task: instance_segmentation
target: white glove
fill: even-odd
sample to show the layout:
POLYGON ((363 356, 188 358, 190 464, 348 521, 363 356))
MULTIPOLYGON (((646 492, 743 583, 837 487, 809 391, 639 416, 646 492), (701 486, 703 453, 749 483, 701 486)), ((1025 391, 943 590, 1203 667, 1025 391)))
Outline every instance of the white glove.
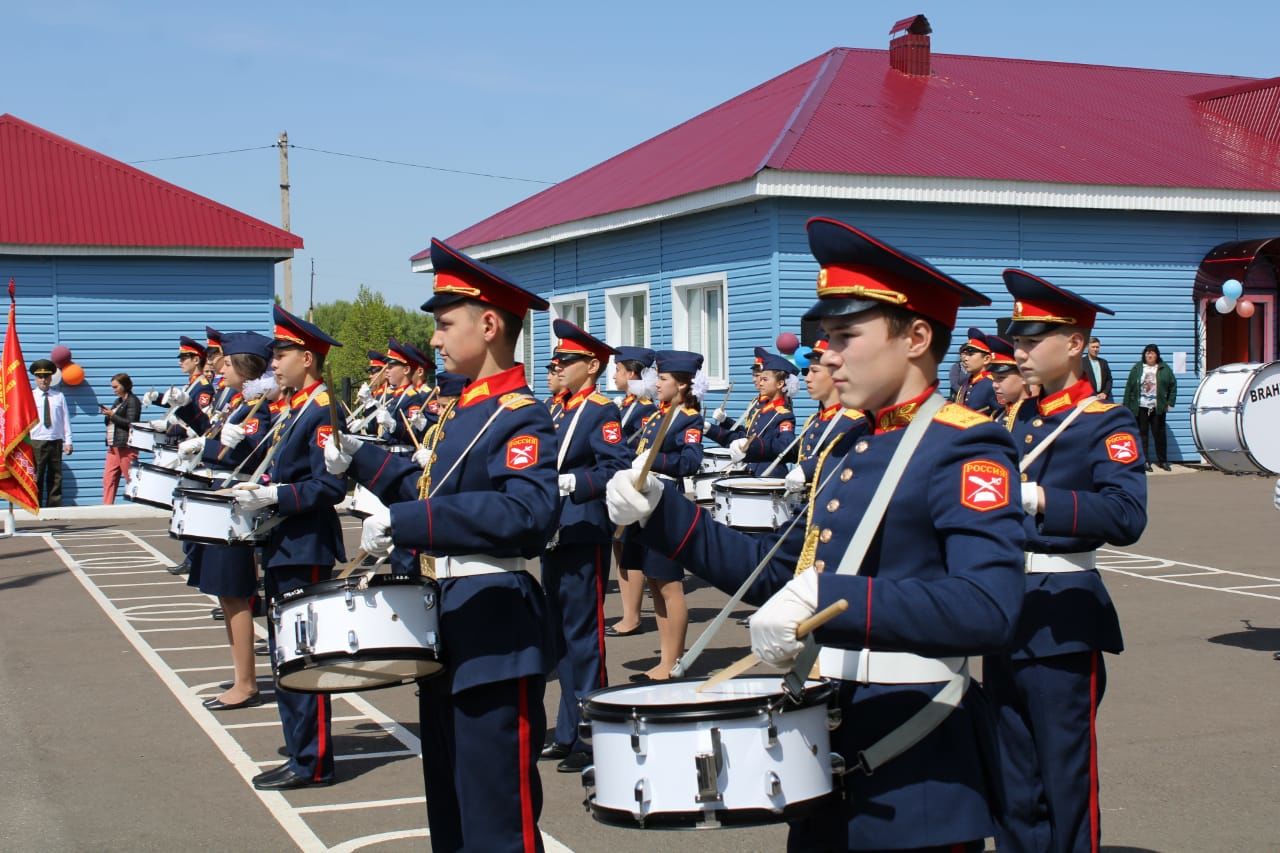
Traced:
POLYGON ((168 418, 161 418, 159 419, 155 419, 147 422, 152 429, 159 431, 163 431, 167 430, 169 423, 168 418))
POLYGON ((375 421, 379 426, 388 431, 394 430, 396 423, 396 417, 387 409, 380 409, 375 416, 375 421))
POLYGON ((662 483, 650 472, 640 490, 635 487, 636 470, 629 469, 615 473, 606 486, 606 503, 611 521, 617 525, 644 524, 656 509, 663 495, 662 483))
POLYGON ((278 504, 277 485, 258 486, 247 483, 243 483, 234 487, 233 492, 238 505, 250 511, 254 511, 278 504))
POLYGON ((142 405, 147 406, 154 405, 160 398, 160 393, 153 389, 144 394, 141 399, 142 405))
POLYGON ((233 449, 241 443, 245 436, 245 429, 241 424, 231 423, 227 423, 222 428, 220 432, 220 442, 229 449, 233 449))
POLYGON ((568 496, 572 494, 576 487, 576 475, 572 474, 560 474, 558 478, 559 492, 561 496, 568 496))
POLYGON ((780 669, 791 666, 804 647, 803 641, 796 638, 796 629, 799 623, 814 615, 818 608, 818 571, 809 568, 790 581, 771 597, 750 619, 749 625, 752 651, 765 662, 780 669))
POLYGON ((740 438, 731 442, 728 447, 731 462, 736 463, 742 461, 745 457, 747 444, 749 440, 746 438, 740 438))
POLYGON ((174 388, 168 393, 166 403, 172 408, 185 406, 190 403, 191 397, 187 390, 183 388, 174 388))
POLYGON ((194 437, 182 441, 178 447, 178 453, 181 459, 185 460, 193 460, 199 457, 203 451, 205 440, 203 437, 194 437))
POLYGON ((361 402, 366 402, 372 398, 372 391, 368 382, 364 382, 360 387, 357 393, 357 400, 361 402))
POLYGON ((1033 516, 1037 514, 1039 489, 1037 483, 1033 481, 1021 482, 1021 504, 1025 513, 1033 516))
POLYGON ((724 422, 727 418, 727 412, 723 406, 719 406, 714 411, 711 418, 714 421, 718 424, 724 422))
POLYGON ((804 470, 800 465, 796 465, 785 477, 785 492, 790 493, 801 492, 805 489, 807 482, 804 470))
POLYGON ((359 442, 346 434, 331 437, 325 447, 323 453, 325 467, 328 472, 335 476, 341 476, 345 474, 351 464, 354 453, 359 448, 359 442))
POLYGON ((346 420, 346 428, 347 432, 357 432, 362 428, 363 422, 363 418, 357 417, 353 415, 346 420))
POLYGON ((1280 479, 1278 479, 1276 483, 1275 491, 1273 500, 1275 505, 1278 510, 1280 510, 1280 479))
POLYGON ((360 547, 371 556, 378 557, 385 557, 391 550, 393 545, 391 533, 390 509, 384 508, 378 510, 364 520, 362 527, 360 547))
POLYGON ((431 459, 433 452, 430 448, 422 447, 413 454, 412 459, 414 463, 425 471, 431 463, 431 459))
POLYGON ((425 415, 421 410, 416 414, 410 419, 410 424, 413 430, 419 432, 424 431, 427 427, 428 423, 425 415))

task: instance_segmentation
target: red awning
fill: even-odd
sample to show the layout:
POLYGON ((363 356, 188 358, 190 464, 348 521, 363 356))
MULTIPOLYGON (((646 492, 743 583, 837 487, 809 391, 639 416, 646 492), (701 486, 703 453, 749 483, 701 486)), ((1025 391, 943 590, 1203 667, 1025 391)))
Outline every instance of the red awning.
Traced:
POLYGON ((1280 285, 1277 272, 1280 267, 1280 237, 1228 242, 1214 247, 1203 259, 1197 271, 1193 292, 1194 298, 1216 298, 1221 295, 1223 282, 1232 279, 1242 282, 1246 290, 1276 291, 1280 285))

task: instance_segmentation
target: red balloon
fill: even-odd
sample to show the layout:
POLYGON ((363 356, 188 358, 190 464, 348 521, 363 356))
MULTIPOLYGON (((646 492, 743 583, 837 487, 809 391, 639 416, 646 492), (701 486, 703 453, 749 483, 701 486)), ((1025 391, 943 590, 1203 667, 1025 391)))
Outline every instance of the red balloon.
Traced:
POLYGON ((779 352, 786 355, 794 354, 799 346, 799 341, 796 335, 790 332, 783 332, 777 338, 775 343, 779 352))
POLYGON ((59 368, 65 367, 72 359, 72 353, 69 348, 63 345, 55 345, 51 351, 50 358, 59 368))
POLYGON ((1253 316, 1256 310, 1256 305, 1247 299, 1242 299, 1237 302, 1236 311, 1241 318, 1248 318, 1253 316))
POLYGON ((61 377, 63 382, 68 385, 73 386, 81 384, 84 379, 84 369, 75 363, 67 363, 61 370, 61 377))

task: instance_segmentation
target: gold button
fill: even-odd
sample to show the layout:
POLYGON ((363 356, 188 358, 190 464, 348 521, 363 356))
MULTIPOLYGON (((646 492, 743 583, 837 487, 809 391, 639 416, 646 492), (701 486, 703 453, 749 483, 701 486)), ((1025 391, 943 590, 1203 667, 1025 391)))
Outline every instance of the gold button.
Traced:
POLYGON ((1043 426, 1044 422, 1042 418, 1035 418, 1032 422, 1032 427, 1039 427, 1043 426))
POLYGON ((1026 435, 1024 441, 1027 444, 1031 444, 1033 441, 1033 437, 1030 435, 1026 435))
POLYGON ((433 453, 430 460, 432 464, 436 463, 438 460, 438 456, 437 454, 433 452, 433 453))
POLYGON ((813 567, 817 572, 822 573, 825 568, 825 560, 816 560, 813 565, 813 567))
POLYGON ((456 417, 456 412, 451 411, 448 416, 448 419, 452 419, 456 417))
POLYGON ((823 543, 829 543, 833 535, 833 531, 829 528, 825 528, 821 531, 819 539, 823 543))
POLYGON ((833 513, 839 508, 840 504, 839 500, 833 498, 827 503, 826 508, 827 512, 833 513))
POLYGON ((850 480, 853 476, 853 469, 846 468, 840 475, 840 479, 842 482, 846 482, 850 480))
POLYGON ((868 442, 864 440, 860 440, 860 441, 856 443, 855 448, 854 447, 856 453, 861 453, 865 452, 868 448, 868 442))
POLYGON ((1028 478, 1027 474, 1023 473, 1022 475, 1021 473, 1021 482, 1028 482, 1028 478))

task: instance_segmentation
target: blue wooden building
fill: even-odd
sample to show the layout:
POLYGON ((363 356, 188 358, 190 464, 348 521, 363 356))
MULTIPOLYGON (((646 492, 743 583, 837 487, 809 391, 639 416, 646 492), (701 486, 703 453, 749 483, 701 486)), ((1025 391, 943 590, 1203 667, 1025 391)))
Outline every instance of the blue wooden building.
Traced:
MULTIPOLYGON (((71 413, 75 453, 64 461, 64 505, 101 503, 106 428, 97 405, 114 401, 109 379, 119 371, 131 375, 136 394, 182 382, 176 356, 180 334, 203 341, 206 324, 225 331, 271 330, 275 264, 303 245, 298 237, 8 115, 0 116, 0 279, 16 281, 19 335, 27 363, 49 355, 54 345, 66 345, 86 374, 80 386, 62 385, 71 413)), ((144 417, 160 417, 163 409, 144 409, 144 417)))
MULTIPOLYGON (((1179 400, 1169 419, 1172 460, 1197 460, 1187 411, 1202 374, 1221 363, 1276 358, 1276 267, 1258 239, 1280 235, 1280 82, 1183 73, 931 54, 927 22, 920 16, 898 23, 889 51, 837 48, 448 238, 552 300, 551 316, 567 317, 614 342, 703 351, 715 388, 736 377, 732 411, 747 405, 752 348, 772 344, 779 331, 800 331, 800 317, 813 301, 817 266, 808 251, 804 222, 816 214, 845 220, 934 263, 994 299, 992 308, 962 312, 958 326, 978 325, 990 331, 1013 307, 1000 278, 1006 266, 1027 269, 1117 310, 1095 328, 1122 394, 1126 374, 1147 343, 1156 343, 1178 373, 1179 400), (1251 319, 1217 315, 1212 308, 1225 275, 1202 264, 1215 249, 1237 258, 1233 271, 1258 309, 1251 319)), ((551 345, 547 316, 527 325, 523 356, 530 366, 545 364, 551 345)), ((414 270, 430 270, 423 252, 413 258, 414 270)))

